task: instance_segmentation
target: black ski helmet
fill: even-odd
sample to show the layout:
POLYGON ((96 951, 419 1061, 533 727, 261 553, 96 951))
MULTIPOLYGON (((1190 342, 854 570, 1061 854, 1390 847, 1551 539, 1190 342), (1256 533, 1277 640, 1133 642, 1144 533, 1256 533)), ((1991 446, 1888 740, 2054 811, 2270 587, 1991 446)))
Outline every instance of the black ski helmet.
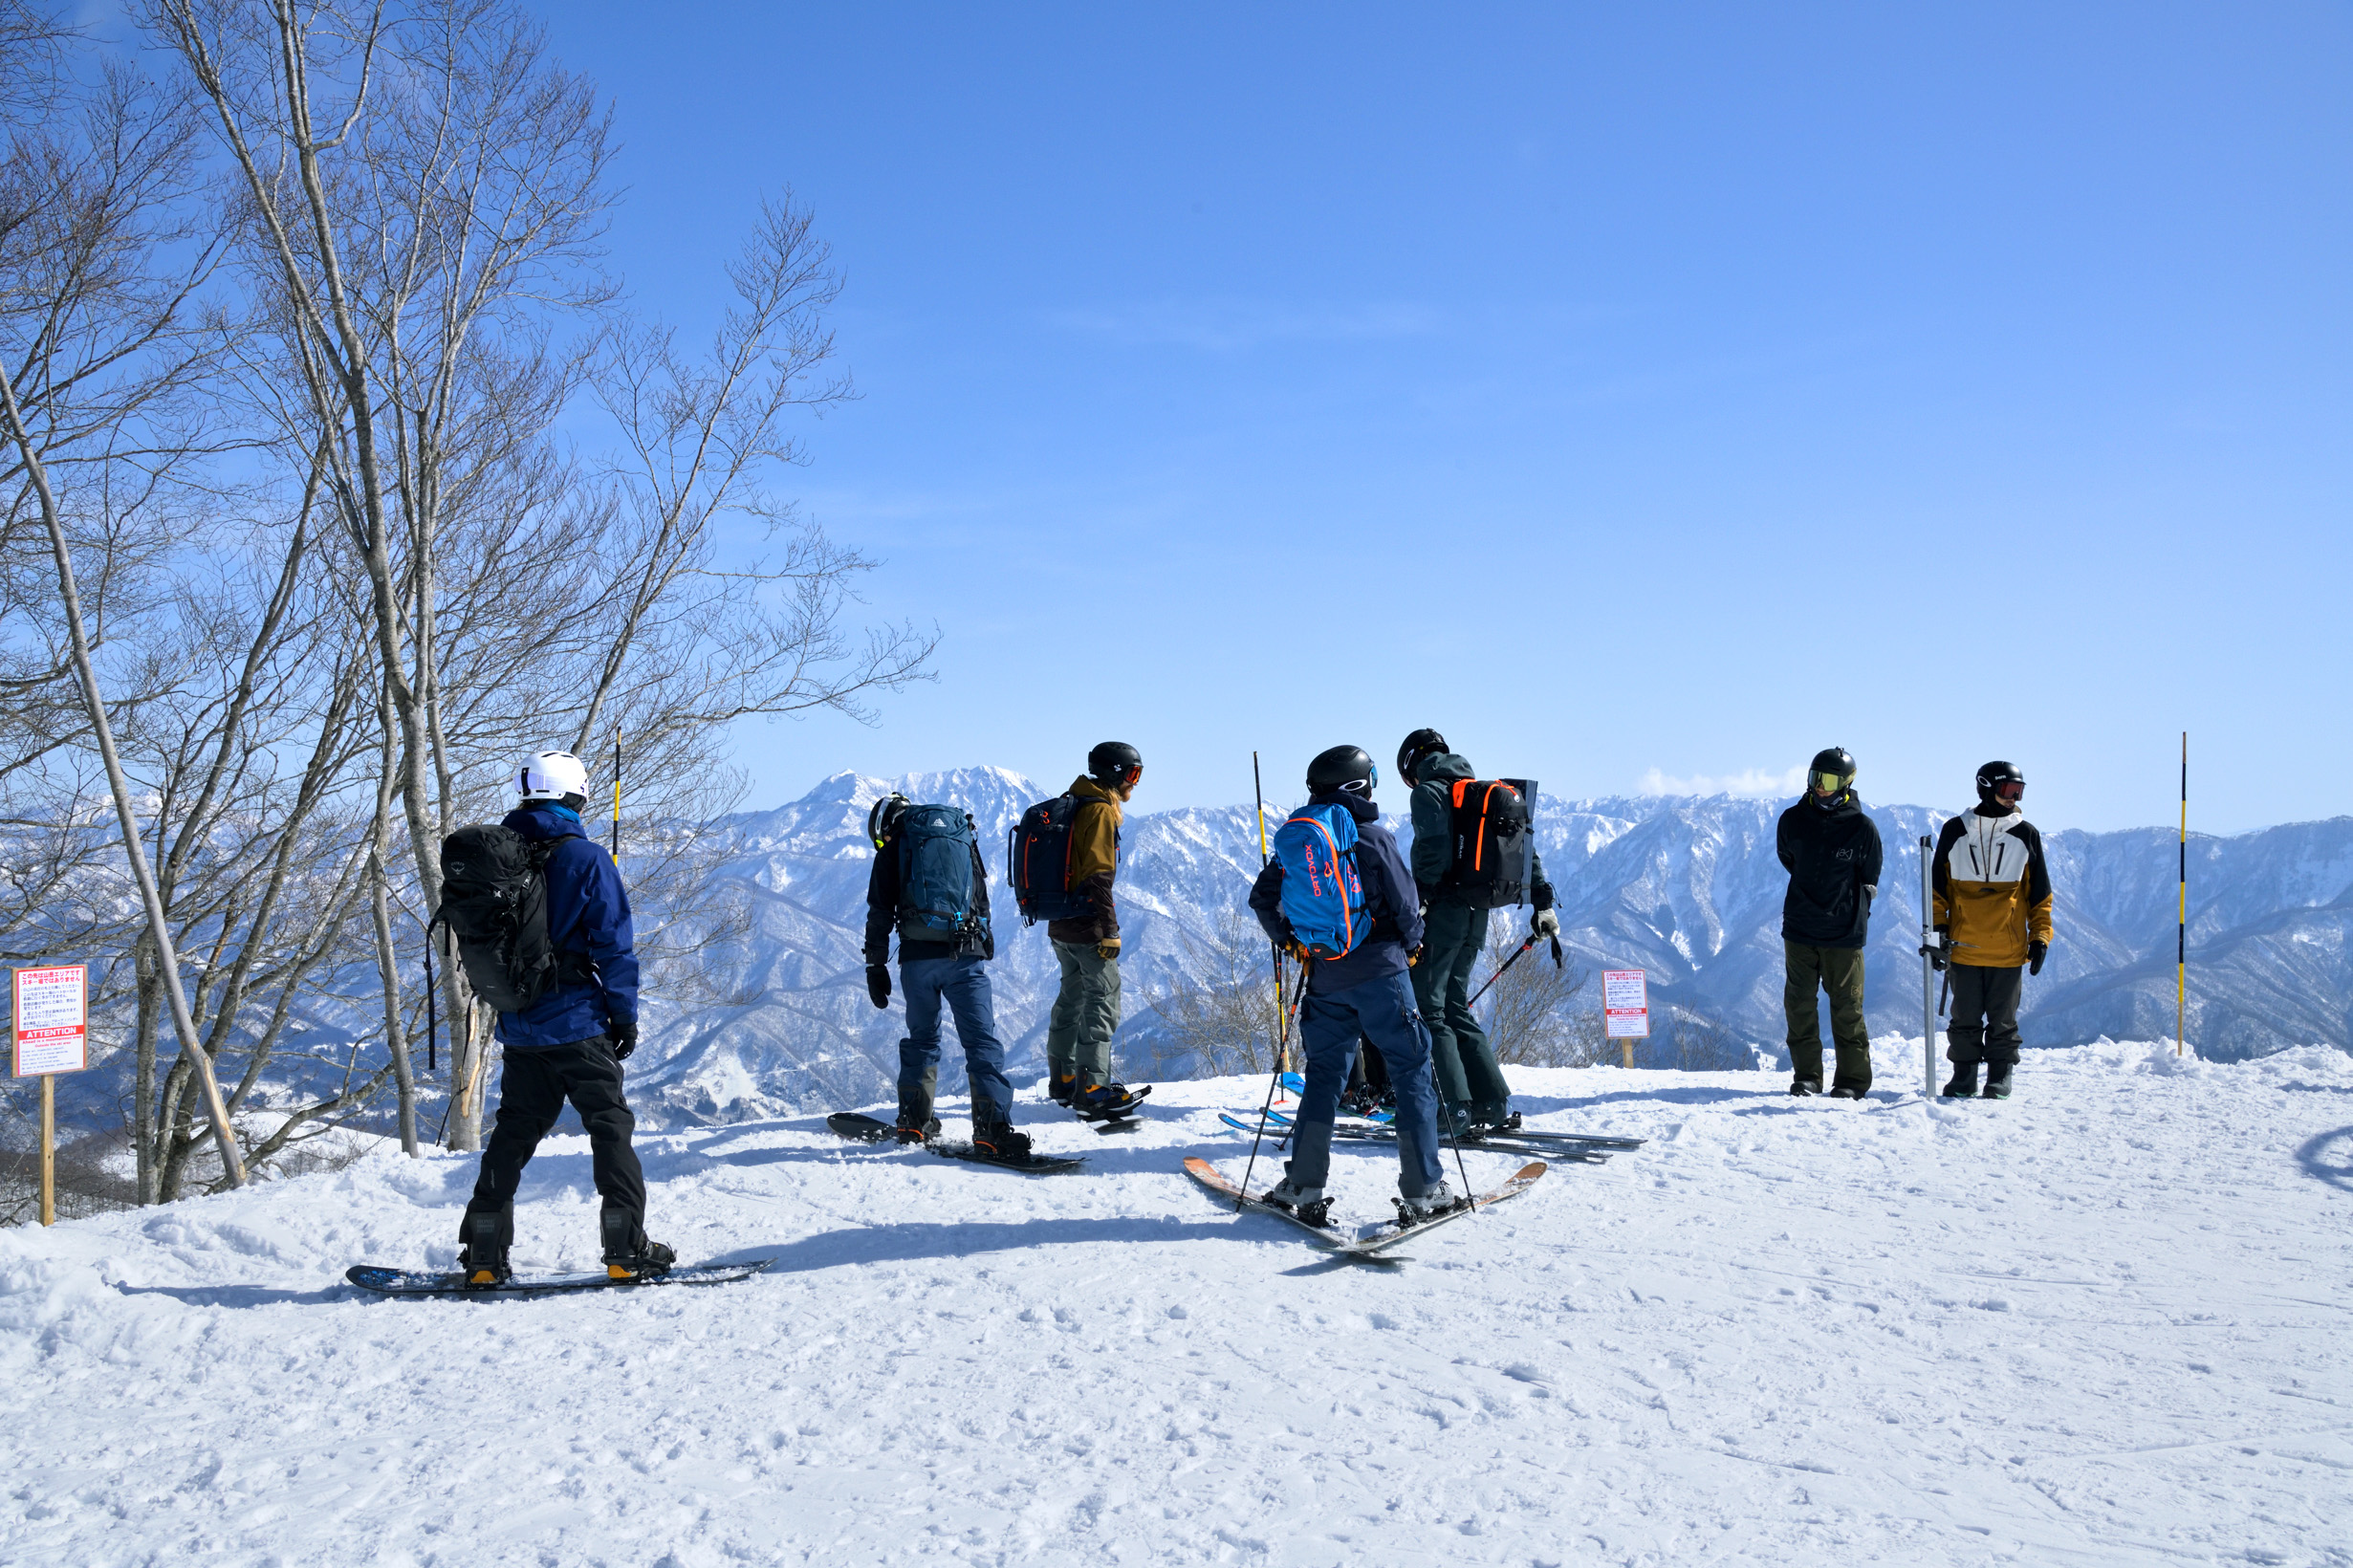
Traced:
POLYGON ((1369 797, 1378 782, 1377 765, 1360 746, 1344 745, 1329 749, 1316 756, 1308 767, 1305 782, 1311 792, 1336 789, 1369 797))
POLYGON ((1102 786, 1115 789, 1132 784, 1141 774, 1143 764, 1140 751, 1130 744, 1105 741, 1094 747, 1087 755, 1088 776, 1102 786))
POLYGON ((877 849, 881 849, 897 831, 901 819, 911 804, 904 795, 894 792, 874 802, 867 819, 867 837, 877 849))
POLYGON ((1837 780, 1833 796, 1841 796, 1850 790, 1857 769, 1856 761, 1844 748, 1831 747, 1817 752, 1809 766, 1806 786, 1809 794, 1816 793, 1825 774, 1837 780))
POLYGON ((2026 783, 2023 773, 2015 764, 2001 759, 1987 763, 1978 770, 1975 778, 1975 786, 1981 803, 2014 805, 2022 800, 2026 783), (2005 795, 2002 792, 2005 785, 2015 787, 2014 792, 2005 795))
POLYGON ((1403 740, 1397 755, 1397 769, 1401 780, 1409 786, 1416 784, 1416 769, 1419 762, 1429 755, 1449 750, 1448 742, 1438 730, 1427 727, 1414 730, 1403 740))

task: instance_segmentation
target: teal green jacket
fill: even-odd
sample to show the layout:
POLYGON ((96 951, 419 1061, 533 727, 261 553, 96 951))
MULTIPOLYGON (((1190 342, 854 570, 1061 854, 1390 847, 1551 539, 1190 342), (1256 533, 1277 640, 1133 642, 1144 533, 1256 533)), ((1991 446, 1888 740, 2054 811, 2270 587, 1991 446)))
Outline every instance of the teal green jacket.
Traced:
MULTIPOLYGON (((1410 801, 1410 819, 1413 830, 1410 864, 1421 897, 1429 904, 1464 903, 1457 891, 1440 885, 1450 865, 1451 810, 1449 798, 1453 783, 1478 777, 1466 759, 1449 751, 1422 760, 1410 801)), ((1544 872, 1539 856, 1532 855, 1530 898, 1535 910, 1552 907, 1556 894, 1544 872)))

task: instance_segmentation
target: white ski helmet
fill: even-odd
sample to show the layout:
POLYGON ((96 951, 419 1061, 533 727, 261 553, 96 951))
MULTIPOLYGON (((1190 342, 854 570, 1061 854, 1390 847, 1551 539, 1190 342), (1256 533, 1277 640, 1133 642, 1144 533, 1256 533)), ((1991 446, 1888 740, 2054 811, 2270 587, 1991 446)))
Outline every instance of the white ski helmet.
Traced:
POLYGON ((559 751, 542 751, 531 754, 518 771, 518 785, 522 800, 562 800, 572 796, 584 801, 586 795, 586 774, 584 765, 572 753, 559 751))

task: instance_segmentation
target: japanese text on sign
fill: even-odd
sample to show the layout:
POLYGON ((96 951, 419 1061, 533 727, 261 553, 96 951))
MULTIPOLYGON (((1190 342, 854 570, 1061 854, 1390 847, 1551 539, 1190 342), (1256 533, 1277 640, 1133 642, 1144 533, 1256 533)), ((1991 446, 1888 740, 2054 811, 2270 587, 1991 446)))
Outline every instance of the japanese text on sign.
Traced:
POLYGON ((81 1070, 87 1067, 87 969, 83 965, 13 969, 12 1002, 13 1073, 18 1078, 81 1070))
POLYGON ((1602 971, 1602 985, 1605 1018, 1605 1038, 1636 1038, 1648 1036, 1646 991, 1646 972, 1641 969, 1602 971))

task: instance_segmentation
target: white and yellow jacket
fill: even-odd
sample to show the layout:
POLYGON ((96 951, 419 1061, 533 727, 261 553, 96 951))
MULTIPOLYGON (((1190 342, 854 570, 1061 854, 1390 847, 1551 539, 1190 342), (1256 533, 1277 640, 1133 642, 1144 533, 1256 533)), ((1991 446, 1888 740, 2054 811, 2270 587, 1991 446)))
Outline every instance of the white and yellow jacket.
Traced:
POLYGON ((1952 963, 1980 968, 2013 968, 2028 963, 2030 942, 2051 942, 2053 891, 2039 832, 2018 812, 1988 817, 1979 807, 1945 822, 1933 864, 1934 924, 1950 932, 1952 963))

